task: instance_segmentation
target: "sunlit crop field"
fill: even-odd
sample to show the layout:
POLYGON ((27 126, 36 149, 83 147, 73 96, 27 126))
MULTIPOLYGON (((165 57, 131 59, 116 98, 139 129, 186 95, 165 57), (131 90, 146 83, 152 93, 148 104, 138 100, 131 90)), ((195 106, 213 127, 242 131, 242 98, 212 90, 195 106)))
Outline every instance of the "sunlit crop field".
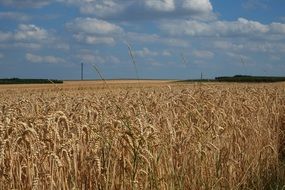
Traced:
POLYGON ((0 189, 148 189, 194 189, 283 189, 285 177, 285 83, 267 84, 217 84, 203 83, 187 84, 163 82, 121 82, 115 83, 86 84, 80 83, 58 85, 0 86, 0 189))

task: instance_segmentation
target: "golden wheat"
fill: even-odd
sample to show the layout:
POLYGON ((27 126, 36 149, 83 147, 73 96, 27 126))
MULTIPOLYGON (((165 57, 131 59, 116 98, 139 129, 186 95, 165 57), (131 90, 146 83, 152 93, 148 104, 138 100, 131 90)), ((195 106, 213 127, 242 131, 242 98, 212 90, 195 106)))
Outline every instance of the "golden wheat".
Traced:
POLYGON ((280 189, 284 188, 285 138, 285 87, 283 83, 273 85, 237 84, 190 85, 169 83, 164 85, 149 86, 145 88, 113 85, 107 88, 99 87, 50 88, 26 89, 4 89, 0 91, 0 190, 11 189, 195 189, 280 189))

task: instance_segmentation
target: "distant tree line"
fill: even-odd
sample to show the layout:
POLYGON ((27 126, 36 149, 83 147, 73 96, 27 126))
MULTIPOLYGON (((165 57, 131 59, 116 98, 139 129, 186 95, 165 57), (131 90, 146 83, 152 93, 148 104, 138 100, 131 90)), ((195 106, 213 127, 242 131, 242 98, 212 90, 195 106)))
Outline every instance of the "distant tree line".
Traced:
POLYGON ((232 77, 225 76, 221 77, 217 77, 216 76, 215 81, 224 82, 278 82, 285 81, 285 77, 281 77, 265 76, 259 76, 241 75, 236 75, 232 77))
POLYGON ((227 76, 215 77, 215 79, 197 79, 181 80, 176 82, 252 82, 256 83, 263 82, 280 82, 285 81, 285 77, 281 77, 265 76, 259 76, 241 75, 237 75, 233 76, 227 76))
POLYGON ((0 84, 39 84, 56 83, 63 83, 63 81, 61 80, 56 80, 40 79, 26 79, 12 78, 9 78, 5 79, 0 79, 0 84))

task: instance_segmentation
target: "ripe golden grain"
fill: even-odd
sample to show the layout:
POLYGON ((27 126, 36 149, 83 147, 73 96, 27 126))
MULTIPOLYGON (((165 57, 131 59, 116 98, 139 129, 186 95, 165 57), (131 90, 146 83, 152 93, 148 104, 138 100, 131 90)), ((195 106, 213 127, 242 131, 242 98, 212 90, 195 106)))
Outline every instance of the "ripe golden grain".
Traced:
POLYGON ((198 85, 172 84, 151 86, 140 89, 141 84, 132 84, 136 87, 115 85, 106 87, 88 87, 61 89, 38 89, 31 91, 23 89, 11 91, 0 90, 0 189, 139 189, 275 189, 284 187, 285 143, 285 92, 284 83, 265 85, 234 84, 198 85))

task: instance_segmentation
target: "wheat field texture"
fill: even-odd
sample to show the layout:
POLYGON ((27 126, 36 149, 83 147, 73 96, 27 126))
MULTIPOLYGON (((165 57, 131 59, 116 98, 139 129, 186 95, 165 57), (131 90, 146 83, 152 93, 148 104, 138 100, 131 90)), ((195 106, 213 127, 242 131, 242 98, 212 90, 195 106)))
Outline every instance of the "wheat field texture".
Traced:
POLYGON ((164 83, 159 85, 147 84, 136 85, 82 86, 64 88, 58 85, 41 88, 0 88, 0 189, 62 189, 111 189, 134 190, 145 189, 149 190, 218 189, 285 189, 285 95, 285 83, 267 84, 182 84, 164 83))

